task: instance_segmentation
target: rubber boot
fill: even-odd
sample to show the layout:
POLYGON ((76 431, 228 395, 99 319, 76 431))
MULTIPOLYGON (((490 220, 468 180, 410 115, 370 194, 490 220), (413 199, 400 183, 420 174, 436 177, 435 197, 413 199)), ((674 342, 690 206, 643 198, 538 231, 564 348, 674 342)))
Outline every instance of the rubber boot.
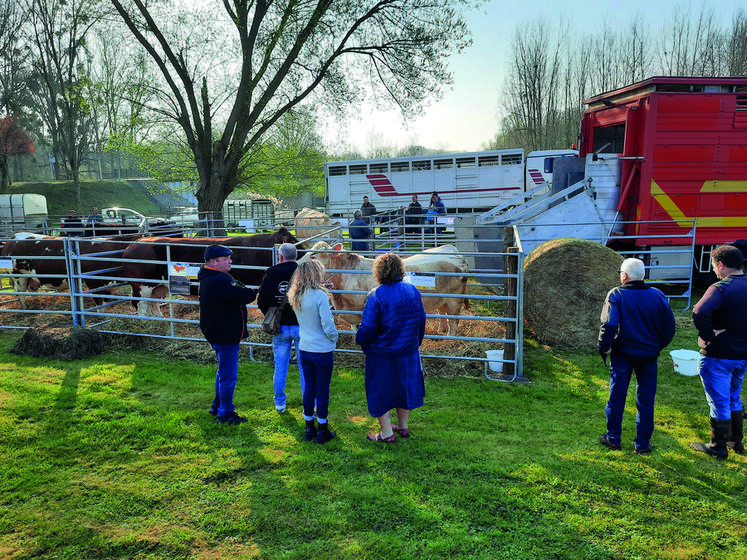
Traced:
POLYGON ((722 420, 710 418, 711 428, 711 443, 698 443, 694 442, 689 445, 697 451, 702 452, 720 459, 726 459, 728 456, 728 449, 726 444, 731 432, 731 419, 727 420, 722 420))
POLYGON ((314 419, 306 422, 306 428, 304 436, 305 441, 312 441, 317 435, 317 428, 314 419))
POLYGON ((329 430, 329 423, 319 423, 319 429, 316 435, 316 440, 318 444, 323 444, 329 441, 335 437, 336 432, 329 430))
POLYGON ((727 442, 727 447, 739 454, 744 454, 743 433, 743 422, 744 410, 731 411, 731 436, 727 442))

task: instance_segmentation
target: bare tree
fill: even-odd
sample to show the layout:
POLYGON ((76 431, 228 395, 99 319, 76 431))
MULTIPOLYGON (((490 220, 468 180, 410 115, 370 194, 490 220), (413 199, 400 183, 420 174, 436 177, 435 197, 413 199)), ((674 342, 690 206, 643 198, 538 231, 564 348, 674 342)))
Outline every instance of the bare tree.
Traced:
POLYGON ((514 34, 512 42, 513 55, 511 62, 503 97, 506 116, 503 121, 503 137, 529 149, 540 149, 555 143, 557 134, 562 130, 559 100, 565 45, 567 37, 568 27, 561 23, 557 32, 544 20, 540 19, 531 24, 519 26, 514 34))
POLYGON ((27 15, 22 5, 16 2, 5 1, 0 4, 0 113, 0 118, 10 114, 19 114, 24 112, 25 91, 28 87, 31 76, 31 50, 26 42, 24 32, 24 26, 27 21, 27 15))
POLYGON ((68 178, 73 180, 77 198, 76 202, 78 209, 82 206, 80 198, 80 169, 89 152, 90 135, 93 125, 86 91, 90 86, 90 53, 87 48, 87 36, 100 16, 98 0, 31 0, 31 24, 33 28, 33 40, 40 57, 34 61, 35 72, 42 86, 38 91, 38 108, 49 130, 56 162, 55 170, 57 174, 63 165, 68 178))
POLYGON ((127 154, 132 148, 144 139, 150 138, 154 123, 145 112, 145 107, 154 97, 152 84, 158 81, 158 77, 153 74, 153 68, 147 55, 133 42, 131 37, 121 34, 121 26, 104 22, 95 29, 95 34, 91 42, 94 55, 91 78, 94 84, 90 104, 100 115, 96 132, 96 149, 100 152, 107 152, 111 158, 110 165, 117 170, 117 178, 121 178, 122 154, 127 154))
POLYGON ((393 157, 394 149, 387 141, 382 132, 371 128, 366 135, 366 158, 386 158, 393 157))
POLYGON ((747 75, 747 15, 743 9, 739 9, 732 19, 732 25, 727 35, 725 46, 725 63, 727 74, 731 76, 742 76, 747 75))
POLYGON ((711 76, 720 74, 722 69, 720 62, 720 46, 723 42, 723 36, 716 24, 714 11, 703 4, 695 20, 690 16, 689 9, 679 7, 674 10, 671 20, 664 23, 662 37, 659 47, 659 65, 665 75, 680 76, 702 75, 711 76))
MULTIPOLYGON (((27 40, 28 17, 22 5, 16 2, 4 1, 0 3, 0 120, 12 115, 14 124, 30 132, 33 137, 38 136, 33 131, 39 126, 36 117, 30 107, 31 103, 30 91, 33 87, 32 62, 35 50, 30 47, 27 40)), ((9 185, 12 164, 15 168, 17 176, 23 176, 22 163, 24 158, 16 157, 6 160, 7 150, 3 150, 2 183, 3 189, 9 185)))
MULTIPOLYGON (((367 2, 341 2, 329 0, 224 0, 222 17, 216 10, 210 11, 210 21, 203 20, 199 29, 183 25, 172 28, 168 23, 187 16, 165 3, 150 4, 140 0, 110 0, 127 26, 158 66, 166 85, 158 112, 180 124, 195 161, 201 185, 196 194, 200 211, 220 212, 225 198, 235 189, 244 160, 259 152, 255 148, 281 117, 301 104, 315 101, 331 108, 343 108, 361 99, 364 84, 383 92, 405 113, 414 111, 428 97, 437 93, 452 79, 445 66, 447 56, 469 44, 469 32, 459 12, 468 0, 382 0, 367 2), (209 60, 204 48, 221 37, 226 48, 223 60, 209 60), (221 84, 217 77, 230 77, 221 84), (221 33, 211 34, 219 26, 221 33)), ((205 4, 201 8, 208 11, 217 4, 205 4)))
POLYGON ((639 13, 631 21, 627 29, 627 33, 622 34, 620 40, 620 82, 617 86, 633 83, 643 80, 651 75, 653 58, 651 36, 649 27, 643 21, 639 13))

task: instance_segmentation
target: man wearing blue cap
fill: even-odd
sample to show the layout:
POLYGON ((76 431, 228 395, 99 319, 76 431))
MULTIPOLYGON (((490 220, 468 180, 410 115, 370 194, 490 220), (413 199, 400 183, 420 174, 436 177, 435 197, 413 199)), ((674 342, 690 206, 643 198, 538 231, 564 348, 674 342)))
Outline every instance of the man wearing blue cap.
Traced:
POLYGON ((238 373, 238 354, 241 340, 248 336, 247 321, 247 305, 255 300, 256 294, 254 290, 245 286, 230 275, 232 250, 219 244, 207 247, 204 254, 205 264, 198 272, 200 312, 200 328, 207 341, 211 344, 218 357, 218 367, 215 384, 215 396, 209 413, 216 415, 216 422, 235 425, 246 422, 246 418, 240 416, 234 411, 233 399, 238 373))

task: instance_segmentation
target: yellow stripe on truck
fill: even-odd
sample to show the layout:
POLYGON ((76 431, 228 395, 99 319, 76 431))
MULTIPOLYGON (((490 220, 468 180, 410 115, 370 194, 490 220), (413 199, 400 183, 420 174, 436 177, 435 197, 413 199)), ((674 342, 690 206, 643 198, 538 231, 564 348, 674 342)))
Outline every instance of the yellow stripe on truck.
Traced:
MULTIPOLYGON (((651 194, 667 213, 672 220, 682 227, 689 227, 694 218, 698 228, 737 227, 747 227, 747 216, 730 216, 689 218, 681 211, 672 198, 661 189, 656 182, 652 180, 651 185, 651 194)), ((713 192, 736 193, 743 192, 747 193, 747 181, 706 181, 701 189, 701 193, 713 192)))
POLYGON ((743 192, 747 193, 747 181, 726 181, 721 180, 717 181, 706 181, 700 191, 702 193, 712 193, 716 192, 729 193, 739 193, 743 192))
POLYGON ((653 179, 651 185, 651 194, 659 203, 664 209, 672 220, 677 222, 678 225, 682 227, 690 227, 692 219, 688 218, 679 208, 669 195, 666 194, 653 179), (683 223, 684 220, 688 220, 687 221, 683 223))

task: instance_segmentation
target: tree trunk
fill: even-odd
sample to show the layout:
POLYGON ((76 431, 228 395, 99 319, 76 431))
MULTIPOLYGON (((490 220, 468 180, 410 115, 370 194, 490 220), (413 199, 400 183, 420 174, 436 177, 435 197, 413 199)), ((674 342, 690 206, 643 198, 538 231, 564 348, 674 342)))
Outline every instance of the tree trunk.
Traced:
POLYGON ((8 158, 4 155, 0 155, 0 193, 7 193, 10 185, 9 179, 8 158))
POLYGON ((212 146, 212 153, 207 166, 197 166, 201 182, 201 186, 196 195, 198 202, 198 213, 209 212, 213 216, 216 237, 226 235, 223 219, 223 205, 229 194, 233 191, 235 183, 235 174, 228 171, 229 167, 225 149, 220 141, 215 141, 212 146))

